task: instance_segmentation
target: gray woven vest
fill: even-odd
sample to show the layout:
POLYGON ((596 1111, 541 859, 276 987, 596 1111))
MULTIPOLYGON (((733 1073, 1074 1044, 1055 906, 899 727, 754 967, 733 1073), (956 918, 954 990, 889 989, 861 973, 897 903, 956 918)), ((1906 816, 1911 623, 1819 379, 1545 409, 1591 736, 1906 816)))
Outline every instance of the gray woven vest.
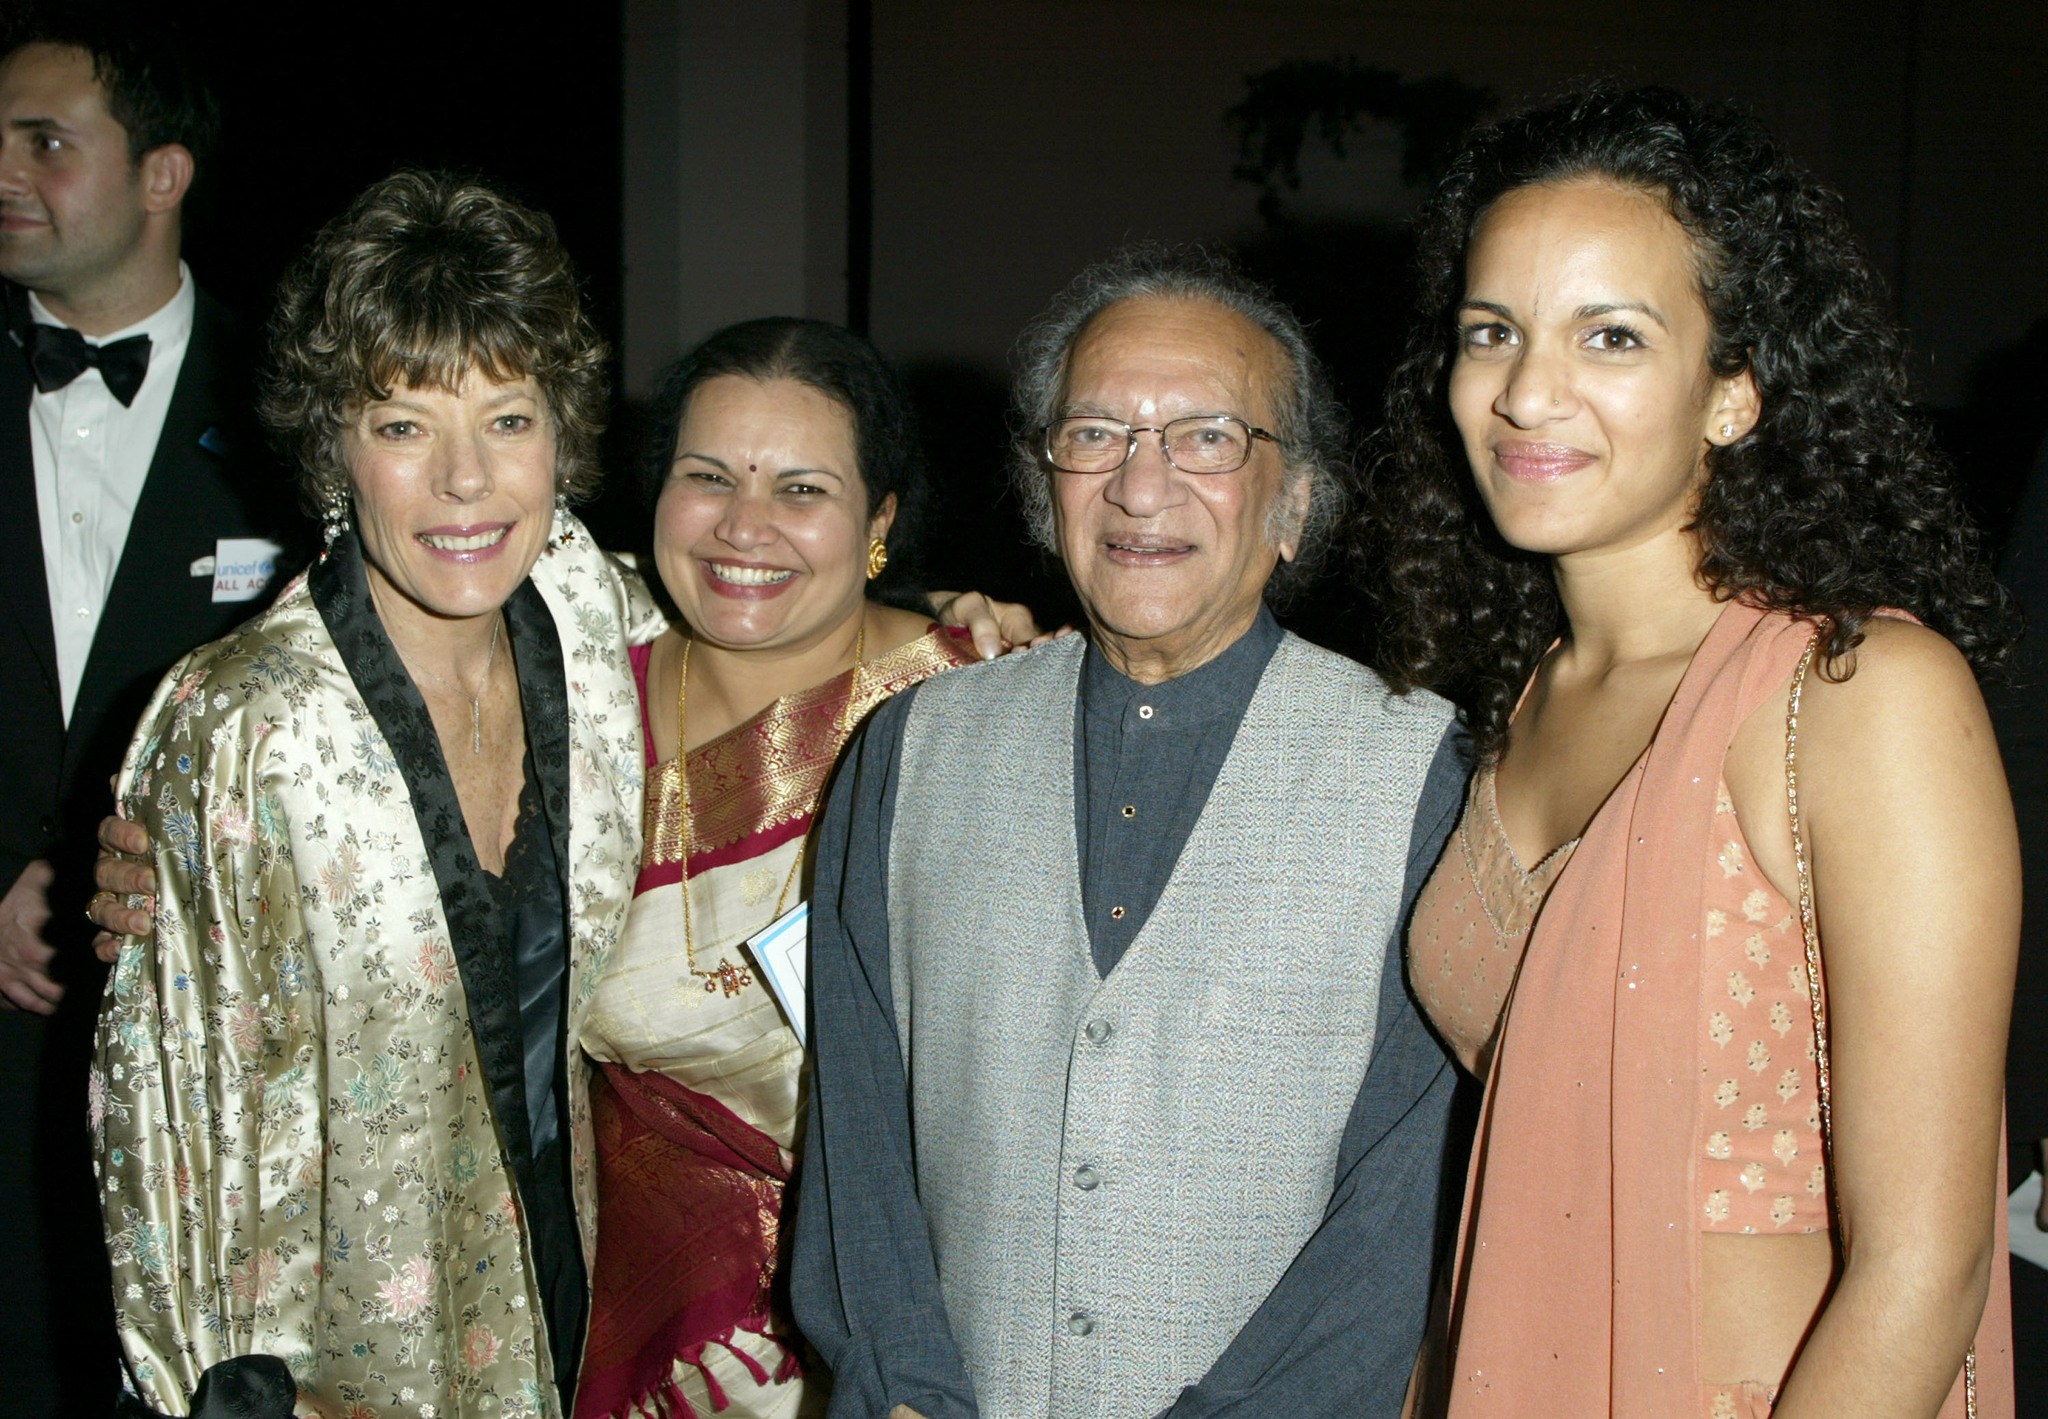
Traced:
POLYGON ((1097 978, 1082 917, 1074 806, 1073 732, 1082 638, 927 681, 906 720, 889 869, 892 988, 912 1104, 917 1177, 952 1327, 986 1419, 1143 1419, 1203 1375, 1283 1273, 1326 1209, 1340 1136, 1369 1059, 1385 951, 1396 923, 1416 800, 1451 713, 1434 695, 1393 696, 1371 672, 1288 635, 1270 661, 1195 830, 1154 913, 1109 978, 1097 978))

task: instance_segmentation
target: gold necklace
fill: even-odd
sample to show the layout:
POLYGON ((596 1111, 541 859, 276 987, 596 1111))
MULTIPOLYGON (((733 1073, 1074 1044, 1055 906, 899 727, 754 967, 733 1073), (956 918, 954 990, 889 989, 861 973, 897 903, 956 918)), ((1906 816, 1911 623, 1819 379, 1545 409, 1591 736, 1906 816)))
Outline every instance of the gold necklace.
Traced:
MULTIPOLYGON (((685 636, 678 676, 677 723, 678 748, 676 777, 682 833, 682 888, 685 935, 686 967, 691 975, 703 981, 705 994, 721 991, 730 998, 754 983, 749 967, 735 965, 722 955, 716 968, 710 972, 699 970, 695 961, 688 861, 692 851, 694 832, 689 796, 686 739, 686 695, 691 638, 685 636)), ((838 740, 842 746, 851 731, 853 707, 858 698, 865 643, 865 615, 863 611, 846 705, 840 717, 838 740)), ((778 897, 771 922, 782 918, 787 898, 799 875, 804 855, 801 844, 778 897)))

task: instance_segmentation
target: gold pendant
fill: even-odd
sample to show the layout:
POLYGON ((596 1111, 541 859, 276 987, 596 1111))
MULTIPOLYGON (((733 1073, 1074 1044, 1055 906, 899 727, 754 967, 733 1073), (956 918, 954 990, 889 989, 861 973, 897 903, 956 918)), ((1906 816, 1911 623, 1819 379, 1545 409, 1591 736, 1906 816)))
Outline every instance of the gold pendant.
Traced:
POLYGON ((716 969, 710 972, 697 971, 692 965, 691 973, 704 981, 703 991, 707 994, 715 994, 722 988, 724 995, 728 998, 738 995, 753 984, 750 968, 735 966, 722 956, 716 969))

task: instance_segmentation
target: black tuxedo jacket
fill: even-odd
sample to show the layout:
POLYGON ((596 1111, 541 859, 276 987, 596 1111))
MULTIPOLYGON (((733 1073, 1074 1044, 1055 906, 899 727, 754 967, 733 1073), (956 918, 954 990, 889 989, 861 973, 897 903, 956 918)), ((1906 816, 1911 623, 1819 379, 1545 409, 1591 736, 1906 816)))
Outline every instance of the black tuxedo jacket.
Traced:
POLYGON ((26 294, 4 282, 6 333, 0 341, 0 686, 0 892, 8 889, 31 859, 49 857, 60 871, 52 906, 82 902, 96 823, 112 805, 108 785, 155 683, 180 655, 223 634, 265 604, 303 557, 309 525, 293 511, 288 477, 267 457, 252 414, 253 386, 232 319, 218 303, 198 292, 193 330, 67 728, 63 719, 30 439, 29 410, 34 388, 21 335, 28 321, 26 294), (191 575, 193 561, 213 554, 217 538, 261 536, 287 546, 277 578, 256 602, 213 603, 211 577, 191 575))

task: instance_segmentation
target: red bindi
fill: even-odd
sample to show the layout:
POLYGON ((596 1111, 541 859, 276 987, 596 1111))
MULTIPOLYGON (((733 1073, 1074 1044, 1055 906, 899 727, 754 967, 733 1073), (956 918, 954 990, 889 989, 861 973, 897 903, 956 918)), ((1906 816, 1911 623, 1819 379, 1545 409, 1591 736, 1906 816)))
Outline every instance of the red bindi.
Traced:
POLYGON ((757 465, 750 463, 749 466, 749 471, 757 471, 757 465))

